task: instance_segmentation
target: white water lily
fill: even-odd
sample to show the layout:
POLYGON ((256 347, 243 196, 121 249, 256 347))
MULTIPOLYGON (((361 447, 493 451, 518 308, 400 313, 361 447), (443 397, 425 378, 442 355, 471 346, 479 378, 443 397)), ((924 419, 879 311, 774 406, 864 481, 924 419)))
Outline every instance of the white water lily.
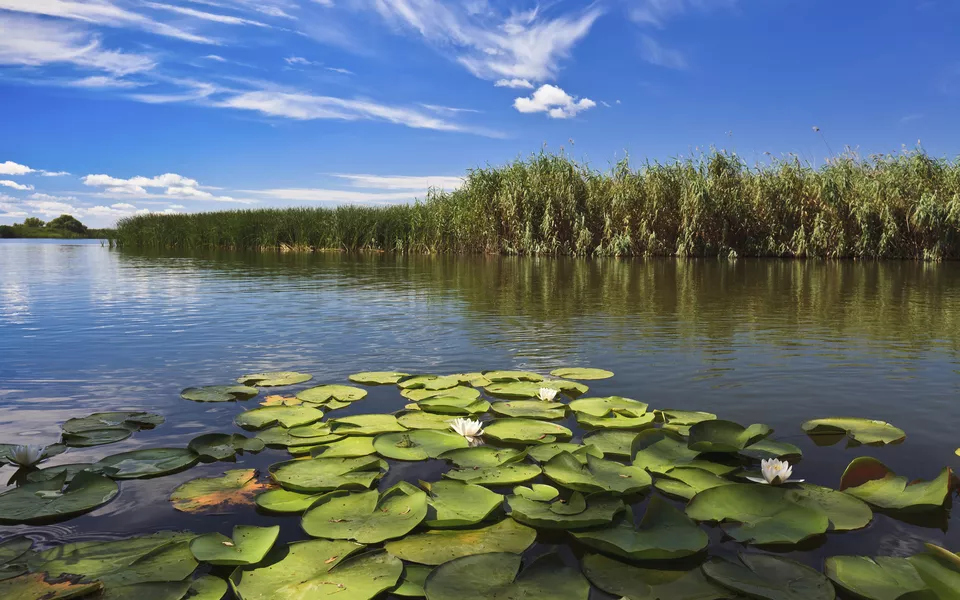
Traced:
POLYGON ((22 445, 18 445, 13 448, 11 454, 11 461, 15 464, 21 467, 30 467, 34 466, 46 458, 46 446, 22 445))
POLYGON ((540 400, 549 402, 554 400, 558 394, 558 390, 553 388, 545 387, 540 387, 538 393, 538 397, 540 400))
POLYGON ((784 483, 799 483, 805 481, 801 479, 795 480, 789 479, 792 473, 793 468, 788 461, 782 461, 776 458, 766 459, 761 461, 761 466, 762 478, 752 477, 746 477, 750 480, 759 483, 777 485, 784 483))
POLYGON ((481 421, 464 418, 458 418, 450 422, 451 427, 455 432, 464 437, 472 444, 479 440, 484 432, 481 421))

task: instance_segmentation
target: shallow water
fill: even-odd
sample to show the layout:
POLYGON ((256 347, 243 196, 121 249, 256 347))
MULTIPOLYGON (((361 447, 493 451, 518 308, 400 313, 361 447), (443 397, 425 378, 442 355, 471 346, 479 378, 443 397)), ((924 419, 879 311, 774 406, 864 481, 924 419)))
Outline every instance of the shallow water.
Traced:
MULTIPOLYGON (((212 253, 158 254, 110 250, 98 242, 0 241, 0 443, 53 443, 64 420, 102 410, 141 409, 165 414, 167 423, 117 444, 69 451, 49 463, 83 462, 142 446, 183 446, 199 433, 235 431, 233 415, 257 404, 198 404, 179 399, 182 387, 228 383, 247 371, 294 370, 314 374, 314 381, 280 391, 345 380, 350 373, 372 370, 447 373, 514 367, 545 372, 566 365, 605 367, 617 373, 613 379, 591 383, 590 395, 623 395, 648 402, 652 407, 705 410, 742 423, 764 422, 777 429, 774 437, 800 445, 805 454, 794 475, 835 488, 846 464, 859 455, 875 456, 908 478, 932 479, 944 465, 958 466, 960 407, 960 264, 817 262, 765 260, 713 261, 641 260, 634 261, 480 257, 418 257, 212 253), (845 415, 887 420, 908 432, 905 444, 881 448, 816 447, 799 429, 805 419, 845 415)), ((120 497, 92 514, 54 526, 0 528, 0 537, 22 530, 50 540, 120 536, 166 528, 229 532, 234 523, 283 523, 282 540, 304 539, 296 517, 262 516, 251 509, 224 517, 175 513, 166 498, 181 482, 236 467, 215 462, 164 478, 122 482, 120 497)), ((833 554, 912 554, 927 540, 960 550, 960 525, 946 512, 911 524, 879 514, 866 530, 832 535, 807 547, 785 549, 785 554, 814 565, 833 554)), ((335 415, 395 411, 405 403, 393 386, 370 388, 370 396, 335 415)), ((380 489, 399 480, 439 476, 440 467, 394 463, 380 489)), ((262 469, 289 456, 284 450, 269 450, 238 462, 262 469)), ((13 469, 2 467, 0 480, 6 481, 13 469)))

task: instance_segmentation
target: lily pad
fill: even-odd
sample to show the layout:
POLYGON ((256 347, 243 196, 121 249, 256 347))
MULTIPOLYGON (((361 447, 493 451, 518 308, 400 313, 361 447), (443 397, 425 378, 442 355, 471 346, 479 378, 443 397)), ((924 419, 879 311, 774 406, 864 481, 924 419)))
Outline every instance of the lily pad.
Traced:
POLYGON ((499 448, 487 445, 483 445, 447 451, 442 454, 437 458, 451 461, 457 466, 461 468, 486 467, 494 467, 522 460, 525 456, 525 451, 509 448, 499 448))
POLYGON ((761 440, 748 446, 740 452, 741 455, 758 460, 777 458, 777 459, 802 457, 802 453, 801 449, 795 445, 785 442, 766 439, 761 440))
POLYGON ((120 428, 111 428, 87 430, 79 433, 63 433, 63 443, 70 447, 92 447, 114 443, 125 440, 131 436, 133 431, 126 428, 118 427, 120 428))
POLYGON ((688 411, 668 409, 666 410, 655 410, 657 422, 663 423, 662 428, 665 430, 669 430, 685 436, 689 434, 690 427, 700 422, 708 420, 714 420, 718 417, 712 413, 697 411, 688 411))
POLYGON ((634 416, 627 411, 614 411, 607 416, 601 417, 595 417, 578 412, 577 418, 578 424, 585 428, 596 429, 625 429, 638 430, 652 427, 655 419, 653 412, 638 416, 634 416))
POLYGON ((425 580, 432 570, 430 567, 418 565, 405 565, 403 575, 400 583, 395 589, 391 590, 391 594, 402 597, 425 597, 425 592, 423 588, 425 580))
POLYGON ((641 492, 650 487, 652 480, 647 472, 635 466, 626 466, 616 462, 603 460, 587 454, 587 464, 582 464, 571 453, 563 452, 547 462, 543 469, 545 475, 562 486, 572 490, 591 493, 604 491, 624 495, 641 492))
POLYGON ((572 432, 567 428, 554 423, 530 419, 511 418, 493 420, 484 427, 485 436, 504 442, 526 444, 548 444, 560 440, 569 440, 572 436, 572 432))
POLYGON ((347 402, 352 402, 360 400, 367 396, 367 391, 363 389, 352 386, 342 385, 321 385, 304 390, 296 394, 297 398, 304 402, 315 404, 324 404, 332 401, 347 402))
POLYGON ((23 536, 16 536, 7 539, 0 543, 0 580, 9 579, 20 575, 27 572, 27 566, 21 561, 17 561, 22 557, 32 548, 33 540, 23 536))
POLYGON ((310 447, 310 454, 315 457, 332 458, 363 457, 376 453, 372 437, 353 436, 328 443, 310 447))
POLYGON ((707 534, 695 523, 682 512, 660 497, 653 496, 648 504, 645 515, 635 527, 630 511, 612 526, 606 528, 572 533, 580 542, 602 551, 637 560, 668 560, 694 555, 706 548, 709 542, 707 534))
POLYGON ((398 383, 398 387, 404 390, 412 389, 443 390, 453 388, 460 384, 459 377, 453 376, 419 375, 404 380, 398 383))
POLYGON ((59 520, 88 512, 111 501, 119 493, 119 487, 114 481, 93 472, 80 472, 67 484, 65 473, 51 480, 28 484, 0 493, 0 524, 15 524, 59 520))
POLYGON ((199 402, 220 402, 241 401, 250 399, 258 395, 260 391, 256 388, 242 385, 232 385, 228 386, 216 386, 194 387, 184 389, 180 394, 183 399, 199 402))
MULTIPOLYGON (((259 439, 269 446, 282 446, 286 447, 307 446, 311 446, 336 441, 344 438, 344 435, 327 433, 327 434, 307 435, 307 431, 300 431, 297 436, 292 435, 293 430, 302 430, 303 428, 288 429, 279 425, 264 429, 257 433, 256 438, 259 439)), ((327 431, 330 431, 329 427, 325 427, 327 431)), ((318 427, 317 431, 321 431, 318 427)))
POLYGON ((725 522, 724 530, 729 536, 742 543, 769 544, 786 544, 797 543, 813 536, 823 534, 828 530, 830 523, 827 513, 817 507, 793 501, 788 489, 776 486, 752 484, 733 484, 706 489, 693 497, 686 509, 687 515, 695 520, 725 522))
POLYGON ((880 508, 900 510, 924 510, 942 506, 950 494, 950 468, 944 468, 936 479, 929 481, 909 481, 906 477, 898 476, 881 462, 871 457, 860 457, 852 461, 845 471, 841 479, 840 490, 880 508))
POLYGON ((622 596, 630 600, 729 600, 734 597, 731 592, 709 581, 698 567, 690 571, 643 568, 628 564, 600 554, 586 554, 582 560, 582 569, 587 578, 600 589, 615 596, 622 596))
POLYGON ((396 417, 397 422, 403 427, 407 429, 425 429, 450 431, 450 421, 452 420, 451 415, 433 414, 418 410, 400 412, 396 417))
POLYGON ((441 390, 436 390, 420 388, 416 389, 405 389, 400 392, 402 397, 418 402, 428 399, 439 397, 452 398, 460 398, 466 400, 472 400, 480 398, 480 392, 474 388, 458 385, 454 387, 441 390))
POLYGON ((189 442, 188 448, 196 453, 202 458, 217 460, 227 460, 233 458, 237 453, 248 452, 258 452, 264 449, 265 445, 263 440, 256 438, 248 438, 240 434, 221 434, 215 433, 198 436, 189 442))
POLYGON ((191 467, 199 461, 199 456, 191 450, 184 448, 152 448, 131 451, 108 456, 95 463, 94 468, 114 479, 138 479, 158 477, 181 471, 191 467))
POLYGON ((815 507, 827 514, 831 524, 831 530, 840 531, 847 531, 860 529, 867 526, 873 518, 873 512, 865 502, 851 495, 832 489, 810 484, 802 483, 794 488, 790 488, 786 494, 788 499, 802 505, 815 507))
POLYGON ((348 379, 353 382, 365 385, 385 385, 398 383, 404 378, 409 376, 409 374, 401 372, 381 371, 376 372, 363 372, 350 375, 348 379))
POLYGON ((418 403, 418 407, 425 412, 447 415, 460 416, 473 415, 485 413, 489 410, 491 405, 488 401, 481 399, 466 399, 449 396, 437 396, 422 400, 418 403))
MULTIPOLYGON (((956 600, 960 586, 960 566, 957 555, 931 544, 925 544, 930 552, 910 556, 908 560, 929 588, 936 596, 937 600, 956 600)), ((924 598, 920 600, 933 600, 933 598, 924 598)))
MULTIPOLYGON (((538 528, 572 530, 608 525, 618 513, 624 509, 624 504, 620 499, 606 494, 596 494, 585 497, 578 492, 574 492, 570 499, 565 501, 560 499, 552 498, 540 500, 550 495, 540 490, 535 491, 528 488, 517 488, 524 491, 507 497, 507 503, 511 510, 511 517, 524 524, 538 528)), ((541 486, 551 489, 556 496, 557 490, 548 486, 541 486)))
POLYGON ((420 485, 427 491, 428 512, 424 525, 433 528, 461 527, 474 525, 488 518, 503 502, 503 496, 478 485, 473 485, 451 480, 443 480, 435 483, 420 482, 420 485))
POLYGON ((170 497, 175 509, 184 512, 193 513, 213 511, 219 512, 225 509, 231 509, 239 506, 252 505, 257 494, 269 488, 269 485, 257 482, 257 471, 253 469, 228 470, 221 477, 199 478, 188 481, 176 488, 170 497))
POLYGON ((322 419, 324 413, 316 408, 304 406, 268 406, 250 410, 237 415, 234 420, 238 426, 248 429, 263 429, 269 426, 278 424, 287 428, 292 428, 313 423, 322 419))
POLYGON ((544 378, 539 374, 528 371, 495 370, 493 371, 484 372, 483 376, 488 380, 495 383, 504 382, 541 382, 544 378))
POLYGON ((403 571, 403 565, 400 560, 382 551, 377 551, 356 555, 364 547, 351 541, 311 540, 289 544, 287 553, 278 561, 263 567, 238 567, 230 577, 231 586, 240 600, 315 600, 323 595, 344 600, 371 600, 383 592, 396 586, 403 571))
POLYGON ((341 418, 329 421, 334 433, 346 435, 374 436, 385 433, 406 431, 405 427, 399 424, 395 416, 387 414, 365 414, 341 418))
POLYGON ((548 402, 536 400, 514 400, 516 401, 496 402, 488 407, 495 413, 508 417, 540 419, 552 420, 564 418, 566 405, 558 402, 548 402))
POLYGON ((600 430, 593 431, 583 436, 583 445, 593 445, 605 455, 632 457, 632 444, 639 434, 635 431, 615 430, 600 430))
POLYGON ((581 398, 570 402, 569 407, 574 411, 580 414, 595 417, 604 417, 618 410, 626 416, 638 417, 647 413, 648 403, 617 396, 610 397, 599 397, 581 398))
POLYGON ((332 425, 328 422, 316 422, 306 425, 297 426, 289 429, 290 436, 297 438, 308 438, 312 439, 331 435, 332 431, 332 425))
POLYGON ((188 595, 183 597, 184 599, 195 600, 222 600, 228 591, 228 585, 226 581, 218 577, 207 575, 203 575, 196 579, 191 583, 188 595))
POLYGON ((375 490, 360 492, 337 491, 324 495, 305 513, 301 523, 305 532, 312 536, 330 539, 353 540, 366 545, 404 536, 416 527, 427 516, 427 500, 426 493, 406 482, 402 482, 387 490, 381 495, 375 490))
POLYGON ((313 379, 312 375, 296 372, 284 371, 282 372, 264 372, 244 375, 237 379, 237 383, 245 386, 268 387, 273 387, 293 385, 305 382, 313 379))
POLYGON ((69 483, 78 472, 87 471, 92 471, 95 466, 91 463, 72 463, 70 464, 64 464, 33 471, 26 475, 26 481, 33 483, 52 480, 57 478, 66 473, 64 483, 69 483))
POLYGON ((497 383, 493 383, 485 387, 487 393, 495 397, 514 400, 531 399, 538 398, 540 388, 549 387, 573 396, 584 393, 589 389, 584 384, 562 380, 550 380, 539 382, 520 381, 497 383))
POLYGON ((403 560, 426 565, 439 565, 461 557, 494 552, 521 554, 533 544, 536 538, 536 531, 511 519, 505 519, 497 523, 480 528, 431 530, 386 543, 385 548, 389 553, 403 560))
POLYGON ((563 452, 567 452, 571 454, 583 464, 586 464, 586 457, 588 454, 599 458, 603 458, 604 454, 594 446, 590 445, 586 446, 567 442, 544 444, 532 447, 529 451, 529 455, 537 461, 541 463, 546 463, 555 456, 563 452))
POLYGON ((495 467, 479 468, 469 468, 449 471, 443 474, 443 477, 471 484, 497 486, 524 483, 540 475, 541 471, 540 467, 527 463, 512 463, 495 467))
POLYGON ((851 439, 861 444, 876 445, 893 444, 901 442, 905 439, 906 435, 904 431, 888 423, 883 421, 849 417, 836 417, 806 421, 800 426, 810 436, 845 434, 851 439))
POLYGON ((593 368, 561 368, 551 371, 551 375, 562 378, 578 380, 600 380, 610 378, 614 376, 613 372, 601 369, 593 368))
POLYGON ((905 558, 884 556, 873 558, 862 556, 834 556, 826 559, 824 571, 827 577, 840 587, 859 598, 870 600, 897 600, 907 594, 928 590, 927 586, 911 563, 905 558))
POLYGON ((294 492, 283 489, 272 489, 256 496, 255 501, 258 507, 271 512, 282 513, 302 513, 312 506, 324 493, 319 493, 313 494, 294 492))
POLYGON ((381 456, 397 460, 418 461, 438 457, 445 452, 456 449, 467 448, 470 444, 464 437, 456 433, 424 429, 405 432, 379 434, 373 441, 373 446, 381 456))
POLYGON ((233 528, 232 539, 218 533, 210 533, 196 537, 190 543, 190 550, 198 561, 220 566, 232 566, 251 565, 261 562, 276 542, 280 530, 280 526, 262 527, 238 525, 233 528))
POLYGON ((32 573, 0 581, 0 596, 5 600, 65 600, 71 598, 78 598, 91 595, 102 589, 103 585, 100 581, 89 582, 83 581, 82 577, 73 576, 57 577, 51 577, 44 573, 32 573))
POLYGON ((761 424, 755 424, 745 427, 731 421, 719 420, 707 420, 696 424, 690 427, 688 446, 691 450, 702 452, 738 452, 768 436, 773 432, 768 426, 761 424))
POLYGON ((699 457, 700 452, 689 448, 686 441, 678 434, 674 432, 660 429, 644 430, 635 436, 632 448, 634 465, 654 472, 693 462, 699 457))
POLYGON ((522 598, 526 600, 587 600, 590 592, 590 585, 579 571, 566 566, 556 554, 543 555, 531 563, 524 571, 520 573, 521 557, 508 553, 489 553, 461 558, 449 562, 436 569, 427 577, 424 587, 427 598, 431 600, 488 600, 494 598, 522 598))
POLYGON ((832 585, 824 575, 800 563, 773 555, 740 553, 737 563, 717 558, 712 559, 702 566, 703 573, 712 581, 732 590, 750 597, 765 600, 834 600, 836 594, 832 585))
POLYGON ((542 502, 549 502, 558 498, 560 494, 558 489, 552 486, 544 484, 535 484, 528 486, 516 486, 513 490, 513 495, 533 501, 542 502))
POLYGON ((32 555, 29 561, 31 572, 46 572, 52 576, 81 573, 90 579, 108 578, 114 581, 120 577, 111 576, 120 572, 127 584, 132 582, 131 577, 134 565, 139 565, 141 570, 171 557, 178 558, 181 564, 167 572, 166 576, 185 578, 193 571, 197 563, 190 553, 188 543, 195 535, 182 532, 163 531, 153 534, 113 541, 88 541, 63 544, 32 555), (171 552, 164 552, 169 546, 171 552))
POLYGON ((708 471, 699 468, 682 466, 663 471, 663 477, 657 479, 655 483, 656 488, 666 494, 689 500, 702 491, 716 487, 735 483, 708 471))
POLYGON ((70 419, 63 424, 62 428, 65 433, 74 434, 96 430, 119 428, 124 428, 134 431, 145 429, 151 429, 164 423, 164 417, 155 413, 137 411, 131 412, 126 411, 122 412, 102 412, 92 414, 86 417, 70 419))
POLYGON ((275 464, 270 467, 270 473, 277 482, 288 490, 305 493, 313 493, 344 489, 358 490, 369 488, 385 474, 389 466, 376 456, 353 458, 315 458, 308 460, 294 460, 275 464))

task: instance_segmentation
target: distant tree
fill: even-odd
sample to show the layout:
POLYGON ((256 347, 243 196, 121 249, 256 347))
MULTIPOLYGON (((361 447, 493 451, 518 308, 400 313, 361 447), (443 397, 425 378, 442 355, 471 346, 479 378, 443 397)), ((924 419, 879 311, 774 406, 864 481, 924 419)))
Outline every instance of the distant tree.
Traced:
POLYGON ((46 225, 44 221, 38 218, 34 217, 29 217, 24 220, 23 224, 25 227, 36 228, 40 228, 46 225))
POLYGON ((52 229, 58 229, 68 231, 79 234, 83 234, 87 232, 87 227, 74 217, 63 213, 62 215, 54 219, 47 223, 46 227, 52 229))
POLYGON ((0 225, 0 238, 12 238, 16 236, 15 231, 13 227, 8 225, 0 225))

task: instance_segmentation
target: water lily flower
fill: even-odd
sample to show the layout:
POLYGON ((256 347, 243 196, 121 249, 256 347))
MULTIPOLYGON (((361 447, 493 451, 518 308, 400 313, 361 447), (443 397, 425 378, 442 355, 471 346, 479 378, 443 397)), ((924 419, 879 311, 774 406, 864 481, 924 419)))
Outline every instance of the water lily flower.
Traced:
POLYGON ((549 402, 554 400, 558 393, 558 390, 552 388, 546 387, 540 387, 538 393, 538 397, 540 400, 549 402))
POLYGON ((450 422, 451 428, 457 433, 464 437, 473 445, 478 445, 483 442, 480 439, 484 432, 481 421, 464 418, 458 418, 450 422))
POLYGON ((32 467, 47 458, 45 446, 23 445, 19 445, 14 447, 11 453, 11 461, 15 464, 21 467, 32 467))
POLYGON ((792 468, 788 461, 782 461, 776 458, 766 459, 761 461, 762 478, 750 477, 746 478, 758 483, 777 485, 784 483, 799 483, 805 481, 802 479, 794 480, 789 478, 792 473, 792 468))

